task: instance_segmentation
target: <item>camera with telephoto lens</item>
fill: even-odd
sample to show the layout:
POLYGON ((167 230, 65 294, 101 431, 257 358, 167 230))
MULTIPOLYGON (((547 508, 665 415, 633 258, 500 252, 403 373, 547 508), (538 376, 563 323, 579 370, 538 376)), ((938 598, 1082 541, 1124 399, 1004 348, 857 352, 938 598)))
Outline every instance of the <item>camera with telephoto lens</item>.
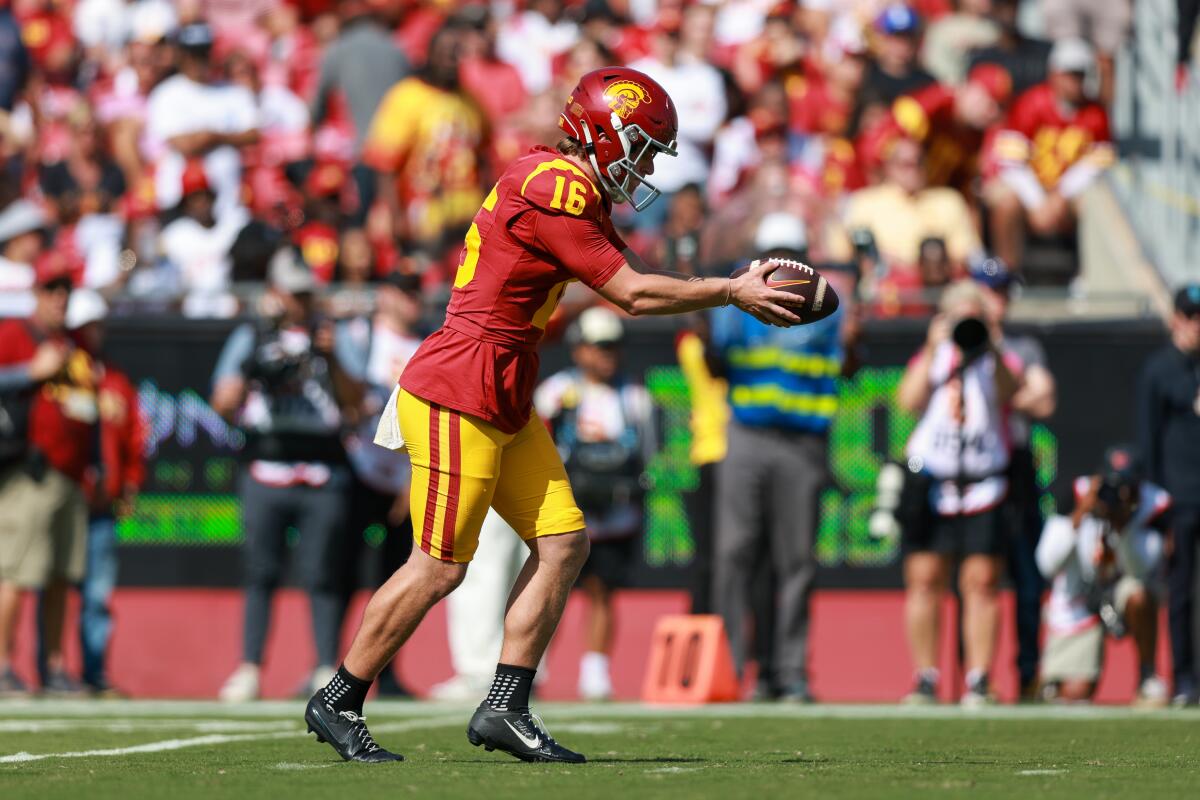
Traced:
POLYGON ((1101 483, 1097 493, 1097 500, 1105 506, 1110 512, 1128 502, 1131 486, 1129 482, 1124 476, 1110 473, 1102 476, 1101 483))
MULTIPOLYGON (((314 354, 310 346, 297 347, 294 343, 290 344, 274 322, 267 331, 260 333, 259 340, 252 353, 243 366, 243 372, 247 379, 258 381, 269 394, 296 383, 309 373, 314 354)), ((312 342, 316 328, 315 323, 309 327, 308 341, 312 342)))
POLYGON ((979 317, 968 317, 958 320, 952 330, 952 339, 961 351, 963 355, 964 363, 970 363, 986 353, 990 339, 990 335, 986 325, 979 317))
POLYGON ((267 390, 286 385, 294 381, 299 377, 308 358, 305 353, 295 354, 286 352, 280 347, 266 346, 259 349, 246 366, 246 377, 261 382, 267 390))

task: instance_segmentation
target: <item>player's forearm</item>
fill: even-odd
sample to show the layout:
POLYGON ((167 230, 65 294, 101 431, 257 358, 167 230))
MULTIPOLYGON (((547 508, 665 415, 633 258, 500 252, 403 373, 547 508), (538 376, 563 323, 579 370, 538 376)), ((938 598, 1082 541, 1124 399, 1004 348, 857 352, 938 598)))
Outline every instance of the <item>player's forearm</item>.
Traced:
POLYGON ((727 304, 731 299, 729 278, 700 278, 667 272, 634 273, 636 277, 627 279, 619 273, 616 280, 611 281, 601 289, 601 294, 632 316, 674 314, 705 309, 727 304))

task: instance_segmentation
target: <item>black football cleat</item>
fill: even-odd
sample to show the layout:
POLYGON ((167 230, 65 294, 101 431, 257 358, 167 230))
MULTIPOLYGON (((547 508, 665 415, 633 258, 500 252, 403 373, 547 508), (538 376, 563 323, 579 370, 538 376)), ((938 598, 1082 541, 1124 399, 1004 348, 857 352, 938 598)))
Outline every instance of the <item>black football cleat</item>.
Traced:
POLYGON ((345 760, 366 763, 398 762, 405 760, 402 755, 385 750, 376 743, 366 727, 366 718, 350 711, 337 712, 323 701, 319 693, 309 700, 305 715, 308 732, 316 734, 318 742, 327 743, 345 760))
POLYGON ((469 742, 475 746, 483 746, 487 751, 500 750, 526 762, 549 762, 582 763, 587 762, 585 757, 558 744, 546 731, 540 719, 528 711, 498 711, 482 704, 476 711, 469 724, 467 734, 469 742))

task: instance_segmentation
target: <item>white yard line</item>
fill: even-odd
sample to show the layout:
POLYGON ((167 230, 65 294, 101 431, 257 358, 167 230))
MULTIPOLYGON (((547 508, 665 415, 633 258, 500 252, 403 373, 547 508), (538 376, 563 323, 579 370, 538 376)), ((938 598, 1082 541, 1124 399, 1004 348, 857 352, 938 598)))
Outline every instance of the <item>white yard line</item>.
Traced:
POLYGON ((1016 772, 1017 776, 1047 776, 1065 774, 1069 770, 1061 769, 1029 769, 1016 772))
POLYGON ((0 720, 0 733, 35 733, 85 730, 121 733, 156 730, 189 731, 208 733, 238 733, 289 730, 296 727, 295 721, 254 721, 186 718, 182 719, 162 718, 115 719, 97 717, 93 718, 37 718, 0 720))
POLYGON ((177 750, 191 747, 270 739, 296 736, 298 732, 294 731, 266 734, 221 735, 217 734, 181 739, 170 739, 125 747, 38 754, 19 752, 12 755, 0 757, 0 764, 29 762, 50 759, 99 757, 117 757, 138 754, 177 750))
MULTIPOLYGON (((1200 721, 1200 708, 1147 710, 1115 706, 998 705, 967 711, 955 705, 911 706, 876 704, 826 704, 802 705, 745 703, 713 704, 693 707, 628 703, 593 704, 552 702, 536 704, 536 709, 548 719, 566 722, 584 719, 653 718, 938 719, 1023 720, 1166 719, 1200 721)), ((103 701, 73 700, 0 701, 0 721, 33 718, 92 718, 111 715, 125 720, 188 716, 229 719, 300 719, 303 712, 303 701, 263 701, 241 704, 224 704, 213 701, 127 700, 103 701)), ((417 719, 454 715, 466 722, 475 703, 439 703, 412 701, 369 701, 365 710, 373 717, 417 719)))
MULTIPOLYGON (((0 757, 0 764, 22 763, 52 759, 106 757, 120 757, 138 754, 170 751, 193 747, 307 736, 307 732, 299 727, 290 730, 247 734, 216 734, 187 738, 169 739, 124 747, 40 754, 22 752, 0 757)), ((390 723, 373 726, 376 733, 392 733, 444 726, 461 722, 459 716, 421 719, 390 723)))

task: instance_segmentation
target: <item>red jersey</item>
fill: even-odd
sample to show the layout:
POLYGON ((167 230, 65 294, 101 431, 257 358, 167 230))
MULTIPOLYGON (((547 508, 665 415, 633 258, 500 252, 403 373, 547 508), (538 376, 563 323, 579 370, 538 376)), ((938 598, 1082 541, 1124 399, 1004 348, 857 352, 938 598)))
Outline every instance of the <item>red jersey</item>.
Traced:
POLYGON ((834 136, 844 136, 849 128, 853 110, 851 104, 843 100, 830 91, 827 82, 815 71, 806 76, 796 75, 789 76, 784 83, 789 105, 789 128, 796 132, 807 134, 826 134, 834 136))
POLYGON ((940 84, 933 84, 896 99, 887 115, 859 135, 856 145, 861 162, 872 170, 881 166, 888 146, 897 137, 907 137, 922 143, 925 150, 924 165, 928 183, 933 186, 948 186, 969 194, 970 185, 979 172, 978 156, 985 134, 962 123, 955 117, 955 93, 954 88, 940 84))
MULTIPOLYGON (((30 399, 28 427, 28 439, 31 446, 41 451, 50 465, 76 482, 82 482, 92 454, 95 427, 97 416, 97 368, 91 357, 80 348, 73 348, 63 370, 59 375, 35 388, 30 399)), ((0 322, 0 367, 28 364, 43 340, 70 344, 69 338, 61 333, 41 336, 30 321, 10 319, 0 322)))
POLYGON ((897 99, 893 105, 891 116, 900 129, 925 145, 925 168, 930 186, 950 186, 966 193, 978 173, 978 155, 984 140, 984 133, 961 122, 955 116, 955 90, 949 86, 934 84, 897 99))
MULTIPOLYGON (((145 462, 143 451, 146 429, 145 420, 140 410, 136 389, 124 373, 108 364, 104 364, 99 393, 100 445, 101 451, 99 460, 104 483, 105 496, 109 499, 120 498, 125 492, 139 490, 145 479, 145 462)), ((89 491, 95 492, 94 485, 89 491)))
POLYGON ((1106 110, 1098 103, 1088 103, 1072 113, 1061 106, 1048 83, 1042 83, 1028 90, 1017 99, 1003 127, 990 135, 986 150, 990 173, 1003 163, 1028 163, 1045 188, 1053 188, 1067 169, 1092 151, 1097 144, 1108 143, 1111 139, 1106 110))
POLYGON ((567 284, 577 280, 594 289, 602 286, 625 264, 624 245, 609 219, 610 203, 586 173, 554 150, 538 146, 508 168, 486 198, 467 233, 443 327, 423 342, 404 372, 399 385, 414 396, 484 419, 505 433, 516 433, 529 421, 539 363, 536 348, 567 284))

